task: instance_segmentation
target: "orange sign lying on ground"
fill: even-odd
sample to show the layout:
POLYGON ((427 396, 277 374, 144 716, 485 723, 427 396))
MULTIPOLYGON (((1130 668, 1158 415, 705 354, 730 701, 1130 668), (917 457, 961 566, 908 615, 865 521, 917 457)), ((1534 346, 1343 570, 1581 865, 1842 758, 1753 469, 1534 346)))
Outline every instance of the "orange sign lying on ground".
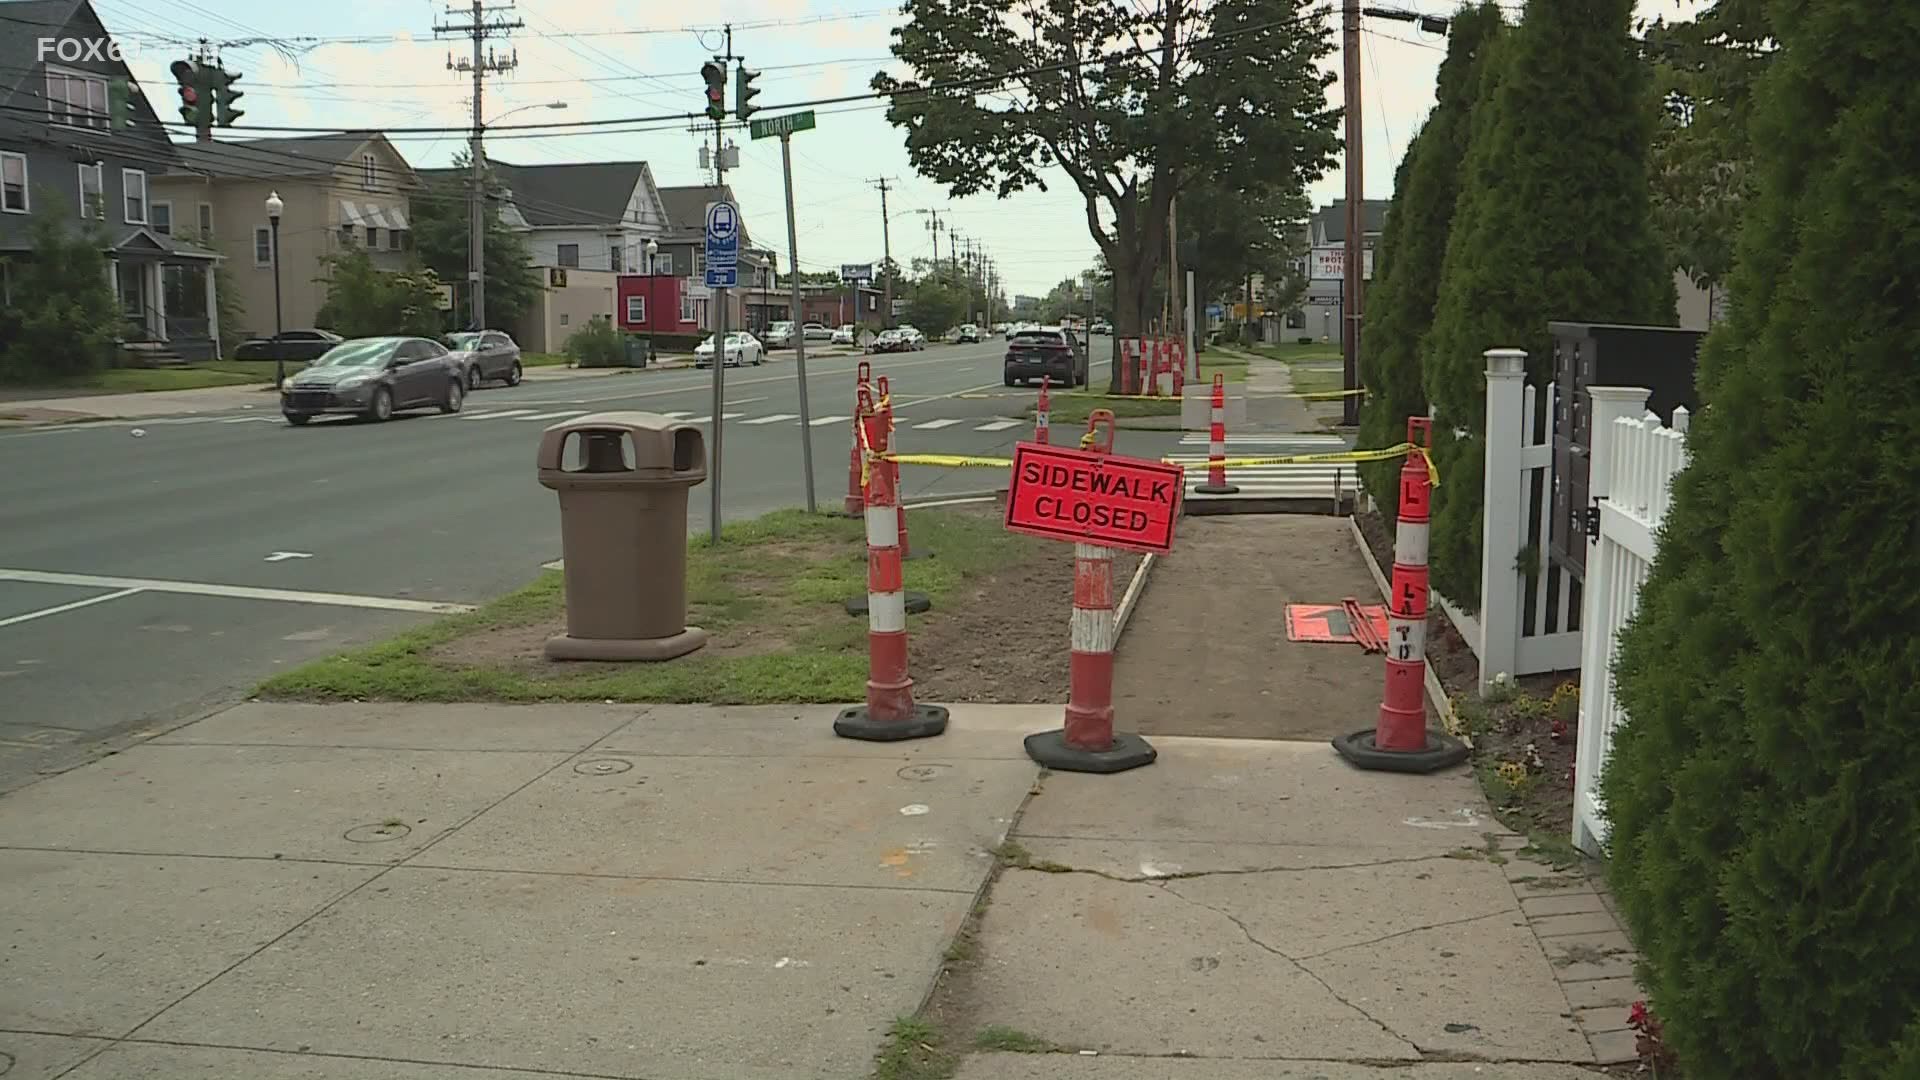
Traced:
MULTIPOLYGON (((1286 611, 1288 640, 1296 642, 1358 644, 1361 640, 1355 635, 1353 621, 1344 605, 1336 604, 1288 604, 1286 611)), ((1386 608, 1380 605, 1362 605, 1359 609, 1371 625, 1375 640, 1384 641, 1389 630, 1386 608)))
POLYGON ((1043 537, 1144 552, 1169 553, 1183 497, 1183 471, 1179 465, 1033 443, 1016 444, 1005 522, 1007 530, 1043 537))

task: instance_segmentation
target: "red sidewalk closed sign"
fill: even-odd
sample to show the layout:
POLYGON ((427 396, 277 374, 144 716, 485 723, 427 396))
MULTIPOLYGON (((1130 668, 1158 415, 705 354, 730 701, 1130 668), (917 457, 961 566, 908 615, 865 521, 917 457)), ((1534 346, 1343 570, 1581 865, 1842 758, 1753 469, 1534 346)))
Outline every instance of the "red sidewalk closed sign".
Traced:
POLYGON ((1165 553, 1171 550, 1175 522, 1179 517, 1183 492, 1183 469, 1159 462, 1024 442, 1015 447, 1005 523, 1007 530, 1052 539, 1079 542, 1136 551, 1165 553))

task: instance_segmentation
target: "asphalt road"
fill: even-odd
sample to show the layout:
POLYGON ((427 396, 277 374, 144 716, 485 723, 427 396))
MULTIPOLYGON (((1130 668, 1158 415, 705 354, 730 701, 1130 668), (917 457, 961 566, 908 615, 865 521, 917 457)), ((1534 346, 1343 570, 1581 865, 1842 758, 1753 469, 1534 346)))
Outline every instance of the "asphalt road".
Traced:
MULTIPOLYGON (((0 433, 0 791, 83 758, 105 742, 201 714, 241 695, 273 672, 433 617, 438 605, 476 604, 524 583, 561 552, 556 500, 535 477, 534 453, 542 428, 576 413, 632 409, 709 418, 712 372, 661 371, 534 380, 472 394, 461 414, 411 413, 381 425, 344 417, 289 428, 266 393, 258 410, 0 433)), ((891 381, 901 450, 1002 456, 1032 429, 1020 416, 1032 393, 1005 391, 1000 380, 1001 341, 866 358, 891 381)), ((797 377, 790 350, 762 367, 726 370, 722 471, 723 523, 803 503, 797 377)), ((808 362, 817 499, 823 509, 837 508, 845 492, 855 363, 850 357, 817 357, 808 362)), ((909 499, 924 501, 1000 485, 1002 472, 909 467, 903 479, 909 499)), ((1126 432, 1120 452, 1156 457, 1172 448, 1176 434, 1126 432)), ((708 486, 691 491, 689 530, 707 529, 708 486)), ((1104 380, 1107 342, 1095 340, 1094 384, 1104 380)))

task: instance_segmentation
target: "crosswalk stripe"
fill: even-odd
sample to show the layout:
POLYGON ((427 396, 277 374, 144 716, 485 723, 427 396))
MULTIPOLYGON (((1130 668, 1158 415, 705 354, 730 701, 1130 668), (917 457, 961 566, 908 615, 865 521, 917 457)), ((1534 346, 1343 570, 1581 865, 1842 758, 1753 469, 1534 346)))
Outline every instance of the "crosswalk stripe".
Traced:
MULTIPOLYGON (((703 424, 710 423, 713 419, 712 415, 707 415, 695 417, 685 422, 695 424, 703 424)), ((731 412, 721 413, 722 420, 730 420, 737 419, 745 415, 744 413, 731 412)))
POLYGON ((850 416, 840 415, 814 418, 809 422, 809 426, 819 427, 831 424, 844 423, 852 419, 850 416))
POLYGON ((516 409, 502 411, 459 415, 461 420, 476 421, 490 420, 518 416, 522 416, 536 411, 532 409, 516 409))
POLYGON ((798 419, 798 414, 772 414, 767 416, 754 418, 743 422, 743 426, 755 426, 771 424, 785 421, 798 419))
POLYGON ((913 425, 914 430, 938 430, 964 422, 958 419, 935 419, 913 425))
POLYGON ((561 419, 585 414, 586 410, 564 410, 516 417, 516 422, 528 422, 561 419))
POLYGON ((693 415, 691 411, 680 410, 664 412, 657 414, 673 419, 684 419, 693 415))
POLYGON ((991 432, 1004 430, 1021 425, 1025 421, 1001 419, 992 421, 978 426, 972 430, 979 432, 991 432))

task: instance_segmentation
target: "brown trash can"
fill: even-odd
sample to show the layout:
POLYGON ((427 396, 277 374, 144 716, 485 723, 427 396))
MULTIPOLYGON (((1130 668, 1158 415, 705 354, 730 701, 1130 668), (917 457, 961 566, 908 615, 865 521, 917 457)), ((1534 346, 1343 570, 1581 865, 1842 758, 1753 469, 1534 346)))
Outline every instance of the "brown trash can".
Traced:
POLYGON ((686 625, 687 490, 706 479, 704 437, 700 428, 657 414, 633 411, 591 414, 546 427, 537 450, 539 483, 558 492, 561 513, 567 632, 546 641, 545 654, 551 660, 660 661, 687 655, 707 643, 706 631, 686 625))

